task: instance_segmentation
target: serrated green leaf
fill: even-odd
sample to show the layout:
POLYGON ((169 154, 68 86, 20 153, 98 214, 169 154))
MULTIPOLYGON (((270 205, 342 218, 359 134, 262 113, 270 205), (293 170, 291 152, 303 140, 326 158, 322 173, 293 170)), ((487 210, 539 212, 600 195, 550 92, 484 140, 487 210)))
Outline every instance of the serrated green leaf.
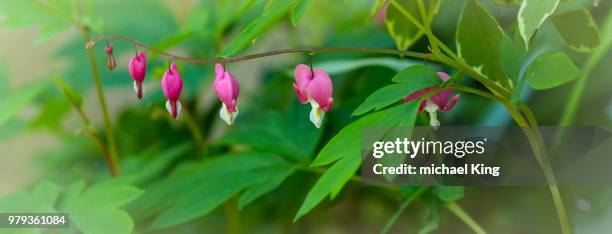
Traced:
POLYGON ((297 25, 300 20, 303 16, 306 11, 307 10, 310 3, 310 0, 300 0, 302 1, 298 3, 294 6, 293 7, 291 11, 291 19, 292 23, 294 26, 297 25))
POLYGON ((379 138, 395 127, 412 127, 416 119, 419 103, 417 102, 409 102, 381 111, 367 115, 352 123, 346 126, 327 143, 313 162, 311 166, 320 166, 336 162, 321 177, 307 195, 303 203, 295 216, 294 221, 306 214, 311 210, 328 195, 333 199, 341 190, 359 167, 361 163, 361 153, 362 147, 360 146, 361 138, 361 129, 366 126, 378 126, 380 131, 372 134, 368 137, 379 138))
POLYGON ((374 92, 354 111, 352 115, 360 115, 366 113, 372 109, 379 110, 396 102, 412 93, 421 89, 437 85, 439 85, 441 82, 434 70, 424 65, 416 65, 404 69, 395 75, 392 79, 392 81, 401 83, 386 86, 374 92))
POLYGON ((457 50, 460 57, 464 59, 466 63, 473 67, 476 71, 485 76, 491 81, 506 90, 512 89, 512 82, 501 69, 500 60, 500 44, 504 33, 493 16, 476 0, 467 0, 465 4, 458 22, 456 37, 457 50))
POLYGON ((515 85, 518 83, 521 70, 523 63, 527 56, 527 51, 520 45, 522 43, 514 42, 508 37, 504 35, 501 40, 500 57, 500 61, 501 67, 504 73, 509 76, 515 85))
POLYGON ((581 52, 589 52, 599 45, 600 41, 598 28, 589 11, 584 8, 579 8, 574 10, 558 14, 551 16, 551 19, 557 30, 560 34, 567 46, 576 51, 581 52))
POLYGON ((152 185, 144 196, 136 201, 131 207, 134 212, 144 218, 159 214, 152 224, 153 229, 164 228, 184 223, 207 214, 228 199, 242 191, 247 190, 244 196, 242 206, 276 187, 279 183, 296 169, 281 157, 272 154, 244 152, 224 155, 200 162, 188 162, 181 165, 168 177, 152 185), (174 199, 167 199, 170 195, 174 199))
POLYGON ((441 186, 437 187, 433 187, 432 192, 441 200, 447 202, 453 202, 460 199, 464 196, 464 187, 462 186, 441 186))
POLYGON ((233 42, 229 44, 226 48, 222 50, 219 56, 223 57, 227 57, 231 56, 235 54, 244 48, 250 43, 254 40, 262 33, 279 20, 290 11, 293 6, 302 0, 276 0, 271 2, 262 15, 256 19, 243 30, 233 42))
POLYGON ((535 59, 528 67, 524 75, 531 87, 537 90, 547 89, 559 86, 580 77, 582 73, 574 64, 570 58, 564 53, 556 51, 550 51, 542 54, 535 59))
POLYGON ((2 108, 2 112, 0 112, 0 126, 1 126, 11 119, 14 116, 25 106, 29 104, 43 91, 49 86, 50 82, 46 81, 40 81, 33 84, 28 85, 24 88, 15 92, 10 96, 0 100, 0 105, 2 108))
POLYGON ((520 7, 517 18, 519 31, 522 38, 526 46, 524 47, 529 48, 529 43, 532 36, 535 32, 550 15, 552 15, 559 3, 559 0, 523 0, 520 7))
POLYGON ((73 225, 82 232, 87 234, 122 233, 131 233, 134 227, 132 219, 128 213, 119 208, 134 200, 141 195, 143 191, 132 186, 120 184, 113 181, 108 181, 95 184, 85 189, 83 181, 79 181, 72 184, 66 189, 64 202, 60 210, 70 214, 71 226, 73 225))
MULTIPOLYGON (((418 27, 412 23, 392 4, 388 6, 385 16, 385 24, 389 33, 396 43, 397 48, 401 50, 406 50, 421 37, 423 36, 423 32, 418 27)), ((396 2, 404 8, 404 9, 417 18, 420 14, 419 12, 417 0, 400 0, 396 2)), ((440 0, 435 0, 431 1, 426 1, 427 9, 432 9, 433 13, 437 12, 440 4, 440 0)))

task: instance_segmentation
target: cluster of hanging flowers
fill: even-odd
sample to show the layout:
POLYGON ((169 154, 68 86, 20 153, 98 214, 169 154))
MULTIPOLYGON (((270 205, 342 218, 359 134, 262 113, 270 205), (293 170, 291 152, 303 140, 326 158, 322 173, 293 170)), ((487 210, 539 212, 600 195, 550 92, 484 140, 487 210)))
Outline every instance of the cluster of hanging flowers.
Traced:
MULTIPOLYGON (((319 129, 322 125, 324 116, 331 108, 333 104, 333 86, 332 81, 328 74, 322 69, 314 69, 304 64, 298 64, 294 71, 295 79, 293 87, 301 104, 310 104, 312 109, 310 113, 310 121, 319 129)), ((219 114, 221 119, 229 125, 233 124, 239 112, 237 106, 237 101, 240 89, 238 82, 230 72, 226 71, 222 64, 215 64, 215 78, 213 87, 222 104, 219 114)), ((183 86, 183 81, 177 66, 176 62, 172 62, 163 75, 161 82, 162 91, 167 100, 165 106, 172 118, 176 119, 180 113, 182 108, 180 97, 183 86)), ((129 60, 128 69, 129 73, 133 80, 133 85, 138 99, 142 98, 144 93, 143 84, 146 74, 147 56, 146 51, 136 52, 136 54, 129 60)), ((108 45, 103 49, 108 56, 107 66, 111 71, 115 69, 116 65, 113 55, 113 49, 112 45, 108 45)))

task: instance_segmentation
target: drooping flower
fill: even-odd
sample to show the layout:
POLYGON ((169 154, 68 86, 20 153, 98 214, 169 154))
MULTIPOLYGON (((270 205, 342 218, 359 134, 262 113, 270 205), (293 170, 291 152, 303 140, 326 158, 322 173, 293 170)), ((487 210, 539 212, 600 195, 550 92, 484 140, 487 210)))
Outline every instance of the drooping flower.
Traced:
POLYGON ((176 63, 172 62, 169 69, 164 74, 161 81, 161 85, 164 96, 168 99, 166 103, 166 108, 170 113, 175 120, 177 116, 181 111, 182 107, 179 98, 182 90, 183 84, 182 79, 178 70, 176 63))
POLYGON ((318 128, 322 125, 325 112, 329 111, 333 104, 333 100, 332 96, 333 92, 333 84, 328 74, 321 69, 312 70, 312 68, 304 64, 299 64, 295 69, 294 73, 296 81, 293 85, 294 88, 298 97, 299 102, 303 104, 310 103, 312 108, 310 115, 311 122, 318 128))
POLYGON ((112 71, 116 67, 116 63, 114 58, 113 55, 113 49, 112 45, 108 44, 104 49, 105 52, 108 56, 107 64, 106 64, 108 69, 112 71))
POLYGON ((146 70, 146 52, 142 51, 132 57, 129 62, 128 70, 134 81, 134 89, 137 95, 138 99, 142 98, 144 90, 143 89, 142 84, 145 78, 146 70))
POLYGON ((219 64, 216 64, 215 69, 215 75, 214 88, 218 96, 222 103, 222 107, 220 110, 220 116, 228 125, 232 125, 235 119, 239 112, 236 105, 239 92, 239 85, 233 75, 224 69, 223 65, 219 64))
MULTIPOLYGON (((446 88, 431 96, 425 100, 421 101, 419 108, 419 112, 422 112, 424 110, 428 112, 430 116, 430 125, 435 128, 439 127, 440 123, 437 118, 437 110, 444 112, 450 111, 455 105, 459 99, 459 95, 454 95, 451 100, 452 92, 450 88, 446 88)), ((426 94, 438 88, 437 86, 432 86, 417 91, 411 94, 404 98, 404 101, 411 101, 417 99, 426 94)), ((437 72, 438 76, 443 82, 449 80, 449 75, 443 72, 437 72)))

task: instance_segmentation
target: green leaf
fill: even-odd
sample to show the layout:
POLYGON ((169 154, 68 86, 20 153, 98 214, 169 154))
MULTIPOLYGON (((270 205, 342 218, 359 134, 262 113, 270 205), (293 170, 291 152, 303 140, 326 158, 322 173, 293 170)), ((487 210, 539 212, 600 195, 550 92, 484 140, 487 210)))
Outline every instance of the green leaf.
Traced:
POLYGON ((432 192, 441 200, 447 202, 452 202, 461 199, 464 195, 464 187, 460 186, 441 186, 437 187, 433 187, 432 192))
POLYGON ((370 134, 372 138, 379 138, 396 127, 410 127, 414 125, 419 104, 418 102, 408 102, 388 109, 367 115, 352 123, 346 126, 327 143, 313 162, 311 166, 320 166, 329 164, 335 162, 321 177, 307 195, 302 205, 295 216, 294 221, 306 214, 311 210, 328 195, 332 198, 337 195, 359 167, 361 163, 361 151, 364 150, 360 145, 361 139, 361 129, 366 126, 377 126, 380 130, 380 132, 370 134))
POLYGON ((310 3, 310 0, 302 0, 302 1, 298 3, 292 8, 291 13, 291 20, 294 26, 297 25, 300 20, 303 16, 307 9, 310 3))
POLYGON ((466 63, 473 67, 476 71, 485 76, 491 81, 506 90, 510 90, 512 86, 512 82, 501 69, 500 60, 500 46, 504 33, 493 16, 476 0, 468 0, 465 4, 458 22, 456 37, 457 50, 460 57, 464 59, 466 63))
MULTIPOLYGON (((410 22, 393 4, 390 4, 387 9, 385 16, 385 24, 389 33, 396 43, 398 49, 403 50, 407 49, 421 37, 425 34, 415 25, 410 22)), ((403 7, 407 11, 416 18, 419 19, 420 14, 419 12, 417 0, 398 0, 397 3, 403 7)), ((437 12, 440 4, 440 0, 435 0, 431 1, 425 1, 428 9, 432 9, 433 13, 437 12)))
POLYGON ((401 82, 403 83, 388 85, 378 90, 373 93, 354 111, 352 115, 360 115, 366 113, 372 109, 379 110, 387 106, 392 104, 414 92, 424 88, 439 85, 441 82, 434 70, 424 65, 416 65, 404 69, 395 75, 391 80, 395 82, 401 82))
POLYGON ((374 4, 373 4, 371 9, 370 12, 370 17, 375 16, 378 11, 383 7, 386 2, 386 0, 375 0, 374 4))
POLYGON ((7 122, 21 110, 25 106, 29 104, 43 91, 48 87, 49 83, 48 81, 39 81, 13 93, 11 96, 4 98, 0 101, 0 105, 2 108, 2 112, 0 112, 0 127, 7 122))
POLYGON ((290 11, 293 6, 302 0, 276 0, 271 2, 262 15, 256 19, 243 30, 233 42, 224 49, 222 51, 220 54, 221 57, 227 57, 231 56, 235 54, 244 48, 250 43, 251 43, 262 33, 279 20, 286 14, 290 11))
POLYGON ((493 0, 493 2, 499 5, 506 6, 518 5, 519 4, 523 1, 521 0, 493 0))
POLYGON ((95 184, 86 189, 83 182, 79 181, 69 185, 64 194, 64 202, 60 210, 70 214, 71 226, 73 225, 82 232, 87 234, 122 233, 131 233, 134 227, 133 222, 129 214, 120 208, 140 196, 144 192, 135 187, 118 183, 112 180, 95 184))
POLYGON ((514 42, 508 37, 504 35, 501 41, 500 56, 500 60, 501 67, 504 73, 509 76, 515 85, 515 87, 518 82, 522 66, 524 61, 528 55, 526 50, 522 47, 521 43, 514 42))
POLYGON ((305 200, 294 218, 294 222, 314 208, 319 203, 328 195, 335 191, 336 194, 352 176, 357 170, 360 164, 360 157, 345 157, 341 159, 329 168, 320 178, 309 192, 307 195, 305 200))
MULTIPOLYGON (((14 212, 18 213, 22 212, 49 213, 54 213, 58 211, 54 208, 59 195, 59 187, 55 184, 48 181, 40 181, 29 191, 20 191, 12 193, 4 197, 0 198, 0 212, 14 212)), ((41 229, 5 228, 0 229, 0 233, 23 234, 36 234, 41 233, 41 229)))
MULTIPOLYGON (((364 67, 379 66, 386 67, 395 71, 400 71, 405 68, 411 66, 417 65, 423 62, 412 61, 407 59, 403 59, 386 57, 379 58, 365 58, 343 59, 331 60, 317 63, 313 66, 320 68, 326 71, 331 76, 340 74, 355 70, 364 67)), ((289 76, 293 76, 293 70, 288 72, 289 76)))
POLYGON ((555 87, 563 84, 578 78, 582 75, 582 73, 565 53, 554 51, 544 53, 539 56, 530 64, 525 73, 525 76, 531 87, 537 90, 547 89, 555 87))
POLYGON ((529 43, 530 39, 535 32, 550 15, 552 15, 559 3, 559 0, 523 0, 523 1, 519 10, 517 20, 520 34, 523 39, 526 46, 524 47, 529 48, 529 43))
POLYGON ((600 41, 598 28, 589 11, 584 8, 579 8, 574 10, 558 14, 553 15, 551 19, 557 30, 560 34, 567 46, 576 51, 581 52, 589 52, 599 45, 600 41))
POLYGON ((69 85, 59 76, 57 76, 53 79, 60 90, 73 105, 80 108, 82 104, 82 98, 80 94, 79 94, 69 85))
POLYGON ((426 196, 424 200, 426 204, 425 217, 425 224, 419 229, 418 234, 425 234, 430 233, 438 229, 442 220, 442 211, 440 206, 438 202, 430 196, 426 196))
POLYGON ((219 144, 230 145, 246 145, 251 147, 260 151, 275 153, 300 161, 306 161, 311 158, 315 147, 320 137, 322 132, 315 128, 309 121, 309 108, 300 105, 296 100, 285 113, 281 114, 275 111, 260 113, 249 113, 241 124, 230 129, 218 142, 219 144))
MULTIPOLYGON (((119 208, 133 200, 143 192, 135 187, 119 184, 112 180, 108 180, 96 184, 86 189, 84 181, 78 181, 71 184, 61 193, 58 185, 52 182, 46 181, 42 181, 37 183, 30 192, 26 191, 19 191, 0 199, 0 210, 4 212, 29 212, 42 213, 65 212, 70 214, 70 229, 78 229, 78 233, 93 234, 116 233, 131 233, 133 229, 133 223, 131 217, 124 211, 119 208)), ((39 233, 39 229, 32 229, 32 233, 39 233)))
POLYGON ((152 225, 153 229, 165 228, 181 224, 205 215, 227 200, 241 191, 246 190, 240 206, 245 205, 279 185, 286 177, 295 171, 295 167, 280 157, 272 154, 244 152, 224 155, 200 162, 188 162, 180 165, 171 175, 147 188, 148 193, 134 203, 131 210, 145 218, 159 213, 152 225))

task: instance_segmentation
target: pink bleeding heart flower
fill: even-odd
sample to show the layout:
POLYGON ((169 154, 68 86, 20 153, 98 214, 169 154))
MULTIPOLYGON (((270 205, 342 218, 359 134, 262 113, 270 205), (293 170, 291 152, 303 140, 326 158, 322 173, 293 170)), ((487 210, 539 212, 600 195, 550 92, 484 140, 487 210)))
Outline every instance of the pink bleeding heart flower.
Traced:
POLYGON ((146 70, 146 54, 143 50, 132 57, 129 62, 128 70, 134 81, 134 89, 136 92, 138 99, 141 99, 144 91, 142 87, 142 84, 145 78, 146 70))
POLYGON ((108 56, 107 64, 106 64, 108 69, 112 71, 116 67, 116 63, 114 58, 113 55, 113 49, 112 45, 108 44, 104 49, 105 52, 108 56))
POLYGON ((294 73, 296 81, 293 85, 294 88, 298 97, 299 102, 303 104, 310 103, 312 108, 310 115, 311 122, 318 128, 322 125, 322 121, 325 113, 330 110, 333 104, 333 100, 332 96, 333 92, 333 85, 331 79, 327 73, 321 69, 317 69, 313 72, 312 68, 304 64, 299 64, 295 69, 294 73))
POLYGON ((179 98, 182 90, 183 84, 182 79, 179 73, 176 63, 172 62, 169 69, 164 74, 161 81, 161 85, 164 96, 168 99, 166 103, 166 108, 171 114, 175 120, 177 116, 181 111, 182 107, 179 98))
POLYGON ((215 69, 215 75, 214 88, 218 96, 222 103, 222 107, 220 111, 220 116, 228 125, 232 125, 235 119, 239 112, 238 111, 236 104, 239 93, 239 85, 235 78, 234 78, 232 74, 224 70, 224 67, 220 64, 216 64, 215 69))
MULTIPOLYGON (((452 93, 451 89, 446 88, 431 96, 425 100, 421 101, 419 108, 419 112, 425 110, 429 113, 430 117, 430 125, 435 128, 439 127, 440 123, 437 118, 437 110, 444 112, 450 111, 455 105, 459 99, 459 95, 455 95, 451 100, 452 93)), ((417 91, 411 94, 404 98, 404 101, 411 101, 419 98, 436 89, 438 86, 432 86, 417 91)), ((443 82, 449 80, 449 75, 443 72, 437 72, 438 76, 443 82)))

